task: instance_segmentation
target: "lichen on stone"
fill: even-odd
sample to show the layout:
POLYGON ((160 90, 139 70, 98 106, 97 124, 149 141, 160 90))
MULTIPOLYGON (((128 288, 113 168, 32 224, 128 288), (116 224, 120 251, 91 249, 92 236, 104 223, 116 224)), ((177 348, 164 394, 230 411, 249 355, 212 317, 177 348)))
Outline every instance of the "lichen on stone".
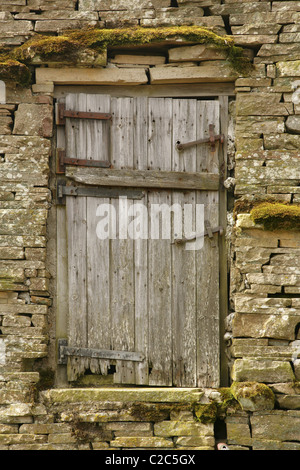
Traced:
POLYGON ((287 230, 300 230, 300 206, 291 204, 277 203, 263 202, 252 209, 250 213, 250 217, 254 223, 262 224, 265 230, 276 230, 280 229, 287 230))

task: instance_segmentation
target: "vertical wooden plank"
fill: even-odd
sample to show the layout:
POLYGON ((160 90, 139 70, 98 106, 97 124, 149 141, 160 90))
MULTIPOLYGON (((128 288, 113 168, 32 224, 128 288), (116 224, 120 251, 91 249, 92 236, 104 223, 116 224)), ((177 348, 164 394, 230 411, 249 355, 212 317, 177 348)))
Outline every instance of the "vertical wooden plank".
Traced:
MULTIPOLYGON (((103 199, 92 197, 87 197, 87 277, 88 327, 88 347, 98 349, 110 349, 111 327, 109 265, 110 242, 109 238, 100 240, 97 236, 97 225, 100 219, 97 216, 97 209, 100 204, 107 204, 111 201, 107 198, 103 199)), ((109 151, 110 129, 106 122, 95 120, 90 120, 86 122, 87 128, 87 151, 86 158, 96 160, 109 159, 109 151)), ((110 113, 110 96, 106 95, 87 95, 87 111, 110 113)), ((91 359, 89 367, 92 373, 99 373, 106 375, 110 365, 109 361, 103 360, 91 359)))
MULTIPOLYGON (((119 225, 119 232, 116 239, 111 241, 111 264, 110 269, 111 281, 112 343, 112 348, 116 350, 122 350, 133 351, 135 347, 135 328, 134 323, 135 319, 134 294, 134 263, 133 240, 126 238, 122 239, 122 236, 126 237, 126 233, 121 234, 120 219, 121 217, 126 224, 125 206, 129 208, 133 201, 129 200, 111 200, 111 204, 115 209, 119 225)), ((112 98, 111 103, 111 109, 113 117, 112 126, 112 140, 111 144, 113 165, 117 168, 133 168, 133 99, 129 98, 112 98)), ((114 382, 119 383, 130 384, 135 382, 135 365, 129 361, 116 361, 116 372, 114 376, 114 382)))
MULTIPOLYGON (((69 317, 68 321, 69 339, 69 344, 78 347, 87 347, 87 306, 86 283, 86 198, 78 198, 68 197, 66 202, 67 206, 68 253, 68 258, 69 270, 68 274, 69 280, 69 317)), ((68 378, 72 381, 82 374, 86 368, 86 360, 79 358, 71 358, 68 362, 68 378)))
MULTIPOLYGON (((96 160, 109 160, 110 158, 109 152, 110 140, 110 121, 104 120, 86 120, 87 128, 87 147, 86 158, 96 160)), ((87 106, 86 108, 88 112, 110 113, 110 95, 88 94, 87 97, 87 106)))
MULTIPOLYGON (((145 354, 145 361, 135 364, 136 385, 148 385, 149 381, 148 352, 148 333, 149 335, 148 320, 148 239, 139 238, 134 241, 134 268, 135 304, 135 350, 145 354)), ((148 125, 148 98, 144 97, 134 98, 134 117, 133 140, 133 165, 135 169, 146 170, 148 165, 148 158, 147 160, 148 150, 147 131, 148 125)), ((147 229, 148 229, 148 219, 147 214, 143 210, 138 214, 147 229)), ((147 208, 147 202, 148 198, 146 190, 143 201, 135 201, 133 206, 137 209, 141 203, 147 208)))
MULTIPOLYGON (((170 240, 155 239, 151 237, 148 244, 149 282, 148 302, 149 316, 149 365, 150 369, 149 384, 153 385, 172 386, 172 347, 171 278, 171 247, 170 240)), ((172 99, 149 99, 148 164, 149 169, 157 168, 170 171, 172 162, 172 99)), ((171 202, 171 191, 149 191, 148 210, 150 217, 149 225, 150 229, 154 218, 151 213, 154 204, 160 205, 165 204, 169 206, 171 202)))
MULTIPOLYGON (((196 252, 197 280, 197 308, 198 312, 197 321, 197 385, 200 387, 219 387, 220 366, 219 319, 219 252, 218 245, 213 247, 208 237, 205 237, 203 248, 196 252)), ((215 132, 219 133, 219 103, 216 101, 198 102, 197 138, 205 138, 208 134, 208 125, 211 123, 215 124, 215 132)), ((204 213, 205 219, 209 221, 212 227, 219 225, 218 191, 203 191, 197 193, 197 203, 205 206, 204 213)), ((219 165, 218 146, 215 152, 211 152, 209 145, 197 147, 197 171, 206 171, 215 173, 219 173, 219 165)))
MULTIPOLYGON (((87 295, 86 257, 87 253, 87 232, 86 228, 87 210, 87 201, 85 197, 79 198, 67 197, 66 205, 67 217, 68 243, 69 285, 69 343, 74 346, 81 347, 87 347, 88 341, 87 295)), ((66 126, 66 153, 68 157, 86 158, 87 140, 87 124, 85 120, 67 119, 66 126)), ((69 380, 73 381, 87 369, 89 365, 89 360, 85 358, 72 357, 68 359, 68 376, 69 380)), ((66 109, 81 111, 86 111, 86 94, 71 94, 66 96, 66 109)))
MULTIPOLYGON (((66 214, 66 206, 56 206, 56 223, 57 237, 56 242, 57 256, 56 267, 57 271, 56 280, 56 289, 57 293, 55 301, 56 301, 56 321, 55 325, 56 331, 56 339, 64 338, 68 338, 68 316, 69 312, 68 297, 69 290, 68 287, 68 248, 67 237, 66 214)), ((59 386, 66 386, 68 383, 66 370, 65 366, 58 365, 56 372, 56 384, 59 386)), ((57 148, 65 148, 65 130, 64 126, 57 126, 57 148)))
MULTIPOLYGON (((173 385, 180 387, 196 387, 196 275, 195 252, 186 250, 186 245, 180 245, 172 244, 172 325, 173 347, 173 385)), ((174 99, 173 104, 173 142, 188 142, 196 139, 196 120, 197 100, 174 99)), ((172 170, 196 172, 196 147, 179 152, 174 144, 172 170)), ((184 221, 187 225, 183 212, 185 204, 191 205, 193 218, 195 223, 195 191, 183 192, 173 191, 172 203, 182 206, 182 213, 183 233, 176 235, 177 239, 191 234, 184 232, 184 221)), ((195 225, 191 229, 195 230, 195 225)))
POLYGON ((111 109, 112 115, 111 136, 112 162, 114 168, 133 168, 133 98, 111 98, 111 109))
MULTIPOLYGON (((228 314, 228 283, 229 265, 227 255, 226 237, 224 236, 219 237, 220 265, 220 360, 221 364, 220 377, 221 386, 225 387, 229 385, 230 380, 229 376, 228 359, 226 354, 224 342, 225 326, 225 319, 228 314)), ((228 96, 219 96, 218 100, 220 104, 220 130, 225 136, 224 144, 220 147, 219 157, 221 177, 219 196, 219 217, 220 225, 225 228, 227 225, 227 192, 222 182, 227 178, 227 166, 228 126, 228 119, 229 111, 228 96)))

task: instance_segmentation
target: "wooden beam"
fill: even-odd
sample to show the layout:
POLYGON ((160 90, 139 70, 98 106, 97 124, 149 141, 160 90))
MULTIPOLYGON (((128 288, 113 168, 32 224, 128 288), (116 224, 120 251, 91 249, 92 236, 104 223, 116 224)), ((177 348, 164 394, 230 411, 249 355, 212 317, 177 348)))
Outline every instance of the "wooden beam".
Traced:
POLYGON ((79 168, 67 166, 65 176, 79 183, 93 185, 106 186, 137 187, 150 188, 173 189, 217 190, 219 189, 219 175, 211 173, 196 173, 168 171, 150 170, 112 169, 92 168, 79 168))
MULTIPOLYGON (((235 96, 234 89, 234 82, 211 83, 185 84, 152 85, 134 86, 96 86, 91 82, 89 85, 88 92, 94 94, 109 94, 112 96, 137 96, 160 97, 190 97, 231 96, 235 96)), ((56 99, 64 97, 67 93, 77 93, 86 92, 86 89, 79 85, 62 86, 58 85, 55 86, 54 95, 56 99)))

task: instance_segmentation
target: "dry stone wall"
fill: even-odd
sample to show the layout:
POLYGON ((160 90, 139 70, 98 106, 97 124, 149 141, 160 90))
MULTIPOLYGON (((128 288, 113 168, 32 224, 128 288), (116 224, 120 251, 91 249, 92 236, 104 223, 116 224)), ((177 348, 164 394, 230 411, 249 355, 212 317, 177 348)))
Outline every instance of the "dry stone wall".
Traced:
MULTIPOLYGON (((187 45, 172 47, 166 57, 149 59, 139 64, 132 56, 128 64, 121 52, 111 55, 105 72, 112 84, 125 79, 132 83, 139 69, 140 83, 164 84, 235 81, 236 99, 230 102, 231 125, 228 146, 228 225, 227 236, 230 270, 230 296, 225 338, 232 382, 250 385, 233 398, 240 406, 227 407, 224 415, 220 392, 206 391, 198 404, 222 408, 221 418, 226 421, 228 445, 232 449, 300 449, 300 364, 299 360, 300 320, 299 213, 291 221, 286 211, 287 204, 299 205, 300 79, 300 1, 184 0, 121 1, 107 0, 0 0, 0 49, 6 53, 38 34, 55 36, 67 29, 175 26, 204 26, 222 37, 229 35, 253 62, 253 70, 244 74, 232 72, 220 51, 204 45, 187 45), (273 224, 272 230, 253 220, 252 209, 268 201, 276 215, 266 212, 265 219, 273 224), (264 400, 262 392, 251 392, 253 383, 265 383, 273 398, 264 400)), ((177 397, 171 408, 137 394, 130 403, 119 397, 109 400, 95 394, 86 402, 79 390, 55 391, 53 379, 54 336, 54 314, 51 278, 55 273, 48 255, 51 244, 49 211, 55 201, 50 183, 50 168, 54 156, 53 84, 42 79, 23 89, 11 80, 7 82, 6 103, 0 106, 0 449, 20 449, 189 448, 214 448, 217 440, 213 424, 219 414, 215 414, 204 424, 196 420, 197 414, 177 397)), ((84 58, 86 66, 106 66, 106 56, 84 58)), ((29 71, 40 71, 37 77, 49 72, 51 65, 40 60, 29 71)))

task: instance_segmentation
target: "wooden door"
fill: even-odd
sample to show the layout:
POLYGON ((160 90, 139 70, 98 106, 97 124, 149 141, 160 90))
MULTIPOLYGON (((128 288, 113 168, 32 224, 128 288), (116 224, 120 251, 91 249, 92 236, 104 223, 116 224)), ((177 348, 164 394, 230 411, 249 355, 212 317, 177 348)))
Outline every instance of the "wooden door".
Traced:
POLYGON ((218 232, 211 238, 202 236, 203 246, 199 249, 191 249, 194 242, 174 243, 176 238, 184 238, 188 233, 175 233, 179 227, 174 222, 174 212, 170 211, 170 237, 152 236, 152 230, 160 216, 151 212, 155 204, 165 208, 188 205, 195 229, 197 207, 204 208, 204 219, 213 228, 219 226, 219 143, 213 152, 209 144, 198 144, 182 151, 177 150, 177 142, 188 142, 209 137, 209 124, 214 124, 216 135, 220 130, 220 106, 217 100, 158 98, 118 98, 105 95, 69 94, 65 100, 66 110, 108 113, 112 115, 111 121, 66 118, 65 131, 65 149, 67 157, 111 162, 112 168, 66 166, 66 184, 83 188, 94 188, 90 193, 78 196, 67 195, 65 213, 59 220, 66 231, 68 290, 67 341, 70 347, 113 352, 102 357, 68 356, 68 379, 73 382, 88 369, 90 373, 105 375, 114 371, 114 383, 160 386, 195 387, 219 387, 220 366, 219 323, 219 255, 218 232), (122 229, 119 217, 125 210, 138 215, 139 224, 143 223, 143 236, 120 236, 122 229), (96 234, 103 219, 105 207, 112 209, 114 229, 105 240, 96 234), (94 192, 104 188, 102 198, 94 192), (111 197, 108 191, 114 188, 117 192, 111 197), (127 352, 140 354, 139 359, 130 354, 126 356, 127 352))

